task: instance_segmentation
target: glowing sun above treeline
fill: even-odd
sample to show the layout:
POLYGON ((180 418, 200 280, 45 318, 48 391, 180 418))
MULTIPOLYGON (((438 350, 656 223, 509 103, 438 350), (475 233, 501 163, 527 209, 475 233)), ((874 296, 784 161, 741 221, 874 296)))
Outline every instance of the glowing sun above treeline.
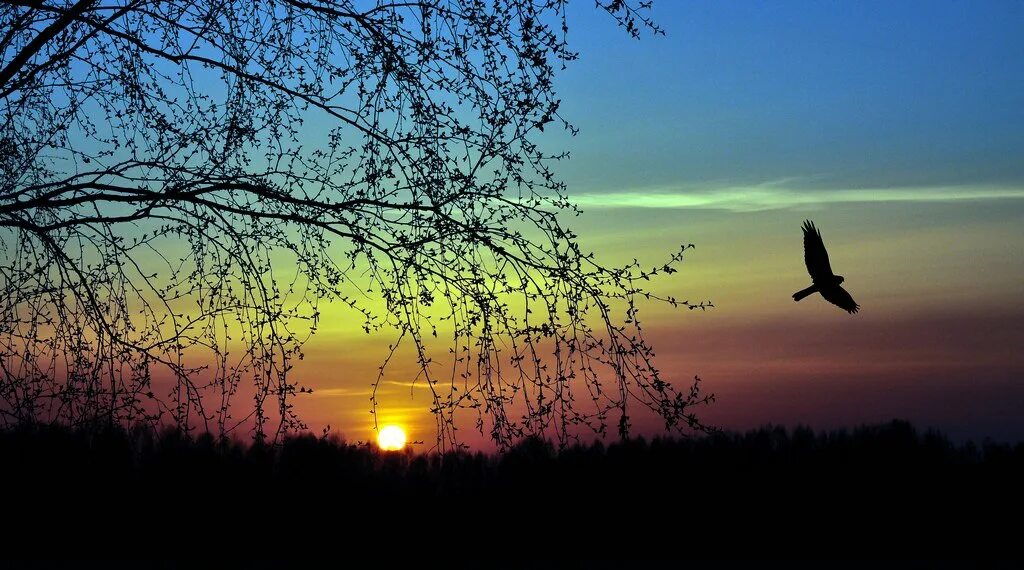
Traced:
POLYGON ((378 446, 383 450, 388 451, 397 451, 402 449, 406 446, 407 437, 405 431, 400 426, 394 425, 387 425, 380 430, 377 437, 378 446))

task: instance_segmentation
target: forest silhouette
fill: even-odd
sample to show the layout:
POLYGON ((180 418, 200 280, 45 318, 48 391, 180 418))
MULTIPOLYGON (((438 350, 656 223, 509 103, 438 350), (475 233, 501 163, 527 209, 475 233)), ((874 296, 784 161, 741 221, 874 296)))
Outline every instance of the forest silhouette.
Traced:
MULTIPOLYGON (((743 540, 746 547, 778 540, 769 555, 816 552, 816 548, 850 540, 856 533, 870 532, 876 538, 851 555, 913 546, 913 535, 957 536, 950 552, 959 552, 973 537, 994 542, 996 551, 1013 543, 998 541, 1013 528, 991 513, 1012 512, 1023 503, 1020 482, 1024 473, 1024 444, 954 442, 937 432, 918 432, 906 421, 825 432, 806 428, 767 427, 743 433, 718 432, 694 438, 634 438, 606 444, 599 441, 559 448, 535 436, 498 455, 464 451, 443 453, 383 452, 369 444, 347 442, 335 436, 294 435, 274 446, 148 428, 73 429, 51 425, 21 426, 0 432, 0 457, 4 457, 0 488, 20 491, 8 497, 8 515, 30 521, 60 512, 70 519, 105 520, 120 513, 145 513, 146 525, 187 526, 203 520, 225 536, 242 537, 253 530, 246 523, 218 524, 219 515, 233 521, 291 521, 295 530, 342 517, 366 533, 384 523, 410 528, 423 522, 438 532, 473 529, 482 520, 492 531, 537 528, 568 538, 588 538, 605 533, 608 521, 636 521, 641 527, 617 528, 623 540, 682 533, 710 545, 743 540)), ((678 556, 684 552, 651 552, 641 554, 678 556)))

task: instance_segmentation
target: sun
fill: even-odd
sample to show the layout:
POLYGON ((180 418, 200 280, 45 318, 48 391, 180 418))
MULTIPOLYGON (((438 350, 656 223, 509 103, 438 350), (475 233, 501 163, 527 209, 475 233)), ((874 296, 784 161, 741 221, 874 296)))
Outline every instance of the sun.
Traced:
POLYGON ((396 425, 386 425, 379 431, 377 439, 379 447, 383 450, 388 451, 395 451, 400 450, 406 445, 406 435, 403 429, 396 425))

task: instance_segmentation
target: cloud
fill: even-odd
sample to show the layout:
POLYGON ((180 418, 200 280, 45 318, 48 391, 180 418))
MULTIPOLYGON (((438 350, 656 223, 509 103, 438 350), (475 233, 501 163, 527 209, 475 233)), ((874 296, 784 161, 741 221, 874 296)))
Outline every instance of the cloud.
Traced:
MULTIPOLYGON (((430 388, 426 381, 421 380, 417 381, 397 381, 387 380, 382 383, 391 385, 400 386, 405 388, 409 388, 424 389, 429 390, 430 388)), ((439 389, 444 389, 443 384, 439 389)))
POLYGON ((364 397, 368 397, 373 394, 372 389, 360 388, 324 388, 322 389, 314 389, 312 396, 315 397, 355 397, 359 396, 364 397))
MULTIPOLYGON (((373 393, 373 388, 342 388, 326 388, 314 389, 312 396, 317 397, 370 397, 373 393)), ((380 383, 383 386, 387 385, 400 387, 408 389, 424 389, 429 390, 429 387, 425 381, 405 381, 385 380, 380 383)), ((394 389, 378 388, 377 393, 378 396, 397 393, 394 389)))
POLYGON ((746 212, 793 208, 808 208, 839 203, 904 202, 950 202, 974 200, 991 200, 1024 199, 1024 188, 985 186, 963 186, 839 189, 792 188, 787 186, 793 179, 745 186, 720 186, 716 188, 653 188, 619 192, 570 194, 570 199, 583 208, 675 208, 717 209, 746 212))

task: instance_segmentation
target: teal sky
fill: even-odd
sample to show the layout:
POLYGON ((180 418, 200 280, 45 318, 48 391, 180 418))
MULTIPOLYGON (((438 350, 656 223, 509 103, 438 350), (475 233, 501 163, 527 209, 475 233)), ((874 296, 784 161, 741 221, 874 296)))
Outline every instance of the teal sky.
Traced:
POLYGON ((1021 2, 877 1, 849 2, 691 2, 659 1, 652 11, 668 36, 636 40, 614 32, 614 25, 585 2, 573 6, 570 37, 582 58, 565 73, 560 84, 567 114, 583 131, 573 142, 574 160, 562 170, 575 189, 599 192, 627 189, 778 184, 791 189, 867 189, 970 185, 1022 187, 1024 180, 1024 6, 1021 2))
POLYGON ((586 213, 577 224, 586 243, 611 260, 656 260, 676 242, 698 245, 678 278, 658 285, 681 298, 712 300, 717 308, 704 314, 649 311, 647 321, 664 369, 681 382, 699 373, 720 398, 706 416, 728 427, 802 423, 830 427, 902 417, 964 437, 1024 437, 1024 254, 1024 2, 677 2, 655 2, 654 14, 668 36, 630 40, 586 4, 574 7, 571 37, 582 57, 562 78, 566 114, 582 131, 567 143, 574 155, 561 171, 586 213), (796 305, 789 295, 807 284, 799 225, 807 217, 821 226, 833 265, 864 310, 851 317, 815 296, 796 305))
MULTIPOLYGON (((631 38, 586 0, 570 6, 570 42, 582 55, 559 78, 563 114, 581 129, 577 137, 549 131, 542 143, 573 155, 557 169, 586 213, 570 222, 585 244, 607 262, 660 262, 681 243, 697 244, 678 274, 652 284, 657 291, 684 299, 713 301, 715 309, 705 312, 666 311, 653 305, 640 314, 666 376, 682 384, 699 374, 719 399, 702 417, 723 427, 741 429, 769 423, 829 428, 902 418, 961 437, 1024 439, 1024 224, 1024 3, 959 1, 729 2, 658 0, 653 14, 668 36, 631 38), (821 228, 834 268, 863 309, 851 316, 815 296, 795 304, 789 295, 810 283, 803 263, 800 224, 809 217, 821 228)), ((324 375, 306 416, 361 438, 369 425, 359 379, 373 375, 380 360, 366 354, 338 353, 335 338, 326 333, 310 345, 309 367, 347 372, 324 375)), ((427 399, 398 386, 385 395, 386 407, 420 439, 432 439, 427 399)), ((657 422, 637 419, 639 431, 658 432, 657 422)))

